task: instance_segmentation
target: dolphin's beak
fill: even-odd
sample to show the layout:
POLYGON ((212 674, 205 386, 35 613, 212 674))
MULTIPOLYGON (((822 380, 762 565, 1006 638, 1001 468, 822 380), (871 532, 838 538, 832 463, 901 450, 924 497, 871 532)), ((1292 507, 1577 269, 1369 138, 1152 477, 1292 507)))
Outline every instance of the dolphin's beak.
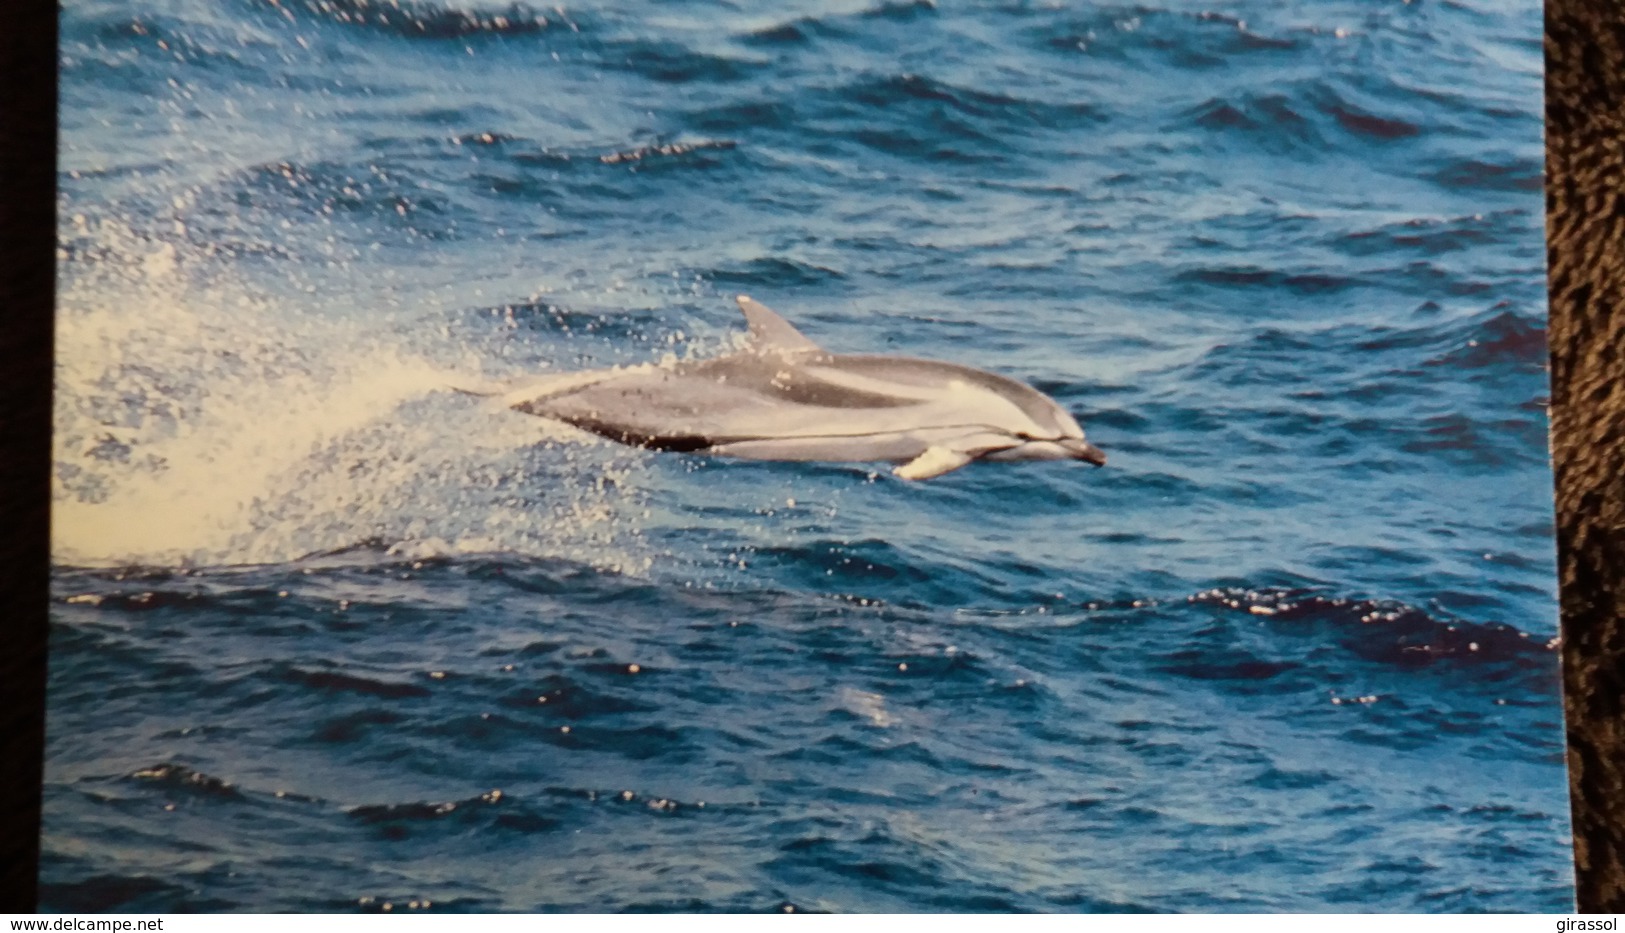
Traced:
POLYGON ((1107 460, 1106 454, 1098 448, 1082 439, 1065 439, 1060 442, 1071 454, 1073 458, 1091 463, 1097 466, 1104 466, 1107 460))

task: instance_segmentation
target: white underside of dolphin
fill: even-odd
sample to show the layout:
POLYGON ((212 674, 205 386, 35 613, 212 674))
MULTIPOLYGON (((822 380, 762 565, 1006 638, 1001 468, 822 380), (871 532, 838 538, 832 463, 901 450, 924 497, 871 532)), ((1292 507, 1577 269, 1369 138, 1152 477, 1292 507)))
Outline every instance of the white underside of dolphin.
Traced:
POLYGON ((999 461, 1076 459, 1103 465, 1106 455, 1087 442, 1078 423, 1052 400, 1027 385, 971 367, 897 356, 830 354, 772 311, 746 296, 737 297, 752 337, 743 350, 710 360, 568 373, 541 379, 501 394, 501 402, 518 411, 561 421, 624 444, 753 460, 899 463, 895 475, 912 481, 936 477, 978 459, 999 461))

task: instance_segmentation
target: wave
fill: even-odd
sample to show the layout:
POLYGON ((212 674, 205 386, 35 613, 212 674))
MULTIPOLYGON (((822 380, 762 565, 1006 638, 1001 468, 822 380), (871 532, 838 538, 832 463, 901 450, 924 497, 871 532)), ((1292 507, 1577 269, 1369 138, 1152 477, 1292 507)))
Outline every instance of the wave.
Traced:
POLYGON ((605 70, 626 71, 664 84, 688 84, 697 83, 726 84, 743 81, 769 69, 769 62, 698 50, 674 39, 658 39, 638 37, 596 39, 588 44, 605 70))
POLYGON ((896 2, 884 2, 858 11, 802 16, 749 30, 740 37, 749 44, 771 46, 810 44, 819 39, 853 39, 863 35, 865 26, 880 23, 910 23, 936 14, 938 5, 932 0, 896 0, 896 2))
MULTIPOLYGON (((625 788, 548 786, 524 796, 498 788, 459 799, 364 803, 348 803, 280 790, 242 787, 230 781, 172 762, 164 762, 132 771, 121 779, 141 786, 226 804, 279 805, 338 812, 359 824, 374 827, 390 838, 404 838, 415 824, 453 829, 474 828, 502 828, 526 834, 553 830, 595 808, 612 808, 626 815, 662 818, 688 818, 710 814, 725 815, 739 806, 700 799, 687 799, 625 788)), ((81 778, 79 784, 99 786, 109 783, 102 777, 81 778)))
POLYGON ((1392 145, 1427 135, 1427 130, 1404 104, 1378 103, 1382 95, 1371 95, 1367 104, 1357 104, 1335 79, 1319 79, 1264 91, 1242 91, 1208 99, 1184 111, 1179 117, 1207 131, 1228 136, 1268 152, 1308 155, 1341 153, 1351 145, 1392 145), (1378 112, 1378 106, 1393 106, 1393 113, 1378 112), (1355 138, 1346 143, 1338 139, 1339 134, 1355 138))
POLYGON ((733 289, 789 289, 827 287, 847 277, 840 270, 777 256, 767 256, 754 258, 735 265, 712 267, 701 272, 709 281, 733 289))
MULTIPOLYGON (((1257 620, 1281 636, 1327 638, 1363 661, 1400 668, 1505 666, 1545 677, 1555 662, 1558 640, 1497 622, 1471 621, 1395 599, 1343 596, 1320 589, 1285 586, 1222 586, 1179 597, 1148 596, 1084 600, 1053 597, 1030 603, 965 603, 965 598, 1008 590, 996 568, 953 567, 957 585, 939 584, 944 568, 924 556, 879 540, 863 542, 812 542, 802 546, 749 548, 756 584, 695 589, 680 577, 660 582, 607 572, 587 562, 506 553, 402 557, 382 544, 319 554, 289 565, 185 571, 57 567, 53 587, 58 606, 93 613, 165 612, 169 617, 238 615, 267 619, 299 607, 313 619, 345 617, 357 624, 381 612, 399 627, 411 613, 390 596, 377 604, 355 595, 338 602, 326 590, 349 577, 437 581, 426 586, 500 586, 528 599, 565 600, 584 611, 630 603, 655 605, 695 619, 761 614, 783 624, 815 624, 824 613, 858 613, 923 625, 952 605, 955 620, 1013 633, 1025 625, 1043 630, 1167 613, 1179 606, 1226 611, 1257 620), (761 574, 784 581, 779 587, 762 588, 761 574), (845 595, 813 595, 832 586, 845 595)), ((554 673, 519 688, 478 674, 481 689, 501 692, 500 705, 525 722, 542 713, 554 726, 579 719, 648 710, 635 688, 661 668, 600 654, 575 656, 568 671, 554 673)), ((426 682, 278 662, 241 674, 252 681, 295 685, 303 691, 396 701, 422 699, 465 676, 449 670, 426 682)), ((1268 679, 1302 666, 1298 651, 1285 642, 1252 656, 1233 644, 1234 656, 1186 646, 1162 656, 1182 673, 1199 679, 1268 679)), ((995 672, 977 650, 895 652, 887 663, 933 680, 987 681, 995 672)), ((517 651, 524 658, 552 658, 563 644, 544 638, 517 651)), ((643 742, 636 735, 605 738, 611 745, 643 742)), ((505 728, 499 720, 478 728, 505 728)))
POLYGON ((1456 189, 1539 192, 1544 188, 1544 164, 1536 157, 1507 157, 1494 161, 1472 158, 1452 160, 1432 172, 1431 178, 1445 188, 1456 189))
POLYGON ((411 0, 261 0, 267 5, 291 17, 297 12, 322 18, 344 25, 378 30, 405 37, 438 40, 459 39, 482 35, 517 36, 539 33, 549 29, 575 29, 574 23, 557 7, 551 17, 521 2, 496 10, 452 7, 411 0))
POLYGON ((1312 630, 1317 626, 1328 626, 1348 649, 1367 660, 1407 667, 1421 667, 1437 663, 1494 665, 1503 663, 1550 672, 1557 656, 1558 638, 1532 637, 1529 633, 1501 623, 1478 623, 1437 617, 1422 609, 1399 601, 1329 596, 1301 589, 1224 587, 1200 592, 1188 598, 1191 604, 1221 607, 1265 619, 1283 631, 1312 630))
POLYGON ((1549 358, 1547 331, 1543 323, 1514 311, 1509 302, 1499 302, 1488 311, 1454 330, 1454 347, 1427 360, 1425 365, 1450 367, 1470 370, 1511 365, 1528 369, 1545 369, 1549 358))
POLYGON ((454 801, 389 803, 353 806, 346 811, 350 818, 374 830, 386 839, 400 840, 425 831, 499 829, 530 835, 558 830, 565 823, 561 817, 548 812, 546 808, 531 807, 498 789, 473 797, 454 801))
POLYGON ((1086 102, 1054 102, 957 85, 941 79, 912 73, 875 76, 845 84, 835 91, 836 97, 871 108, 884 109, 898 107, 942 105, 946 110, 971 118, 1011 127, 1020 126, 1060 131, 1081 128, 1103 120, 1099 106, 1086 102))
POLYGON ((1520 210, 1503 210, 1486 213, 1439 217, 1418 217, 1339 234, 1333 244, 1342 251, 1355 256, 1379 256, 1401 251, 1428 256, 1440 256, 1477 247, 1506 243, 1510 240, 1519 220, 1527 217, 1529 212, 1520 210))
POLYGON ((210 913, 230 910, 240 905, 218 897, 197 897, 191 887, 167 875, 162 878, 147 874, 113 874, 88 872, 74 872, 75 881, 41 881, 39 888, 40 910, 44 912, 126 912, 165 913, 169 912, 210 913))
POLYGON ((1174 274, 1173 279, 1179 282, 1188 282, 1225 288, 1260 288, 1284 290, 1306 295, 1314 295, 1345 290, 1366 284, 1361 278, 1335 273, 1315 271, 1288 272, 1251 266, 1233 266, 1229 267, 1202 267, 1185 269, 1174 274))
POLYGON ((252 80, 263 75, 260 65, 265 56, 277 53, 277 45, 255 30, 232 29, 205 13, 185 15, 171 11, 146 10, 132 15, 126 5, 68 4, 61 8, 61 67, 65 73, 89 78, 92 82, 117 81, 140 86, 150 82, 157 86, 160 76, 178 64, 194 68, 204 75, 217 74, 240 80, 252 80))
MULTIPOLYGON (((1297 355, 1337 348, 1356 352, 1351 368, 1363 371, 1386 369, 1392 376, 1439 366, 1467 370, 1497 366, 1496 376, 1504 379, 1508 364, 1529 371, 1544 367, 1547 359, 1546 329, 1543 320, 1519 309, 1517 304, 1502 300, 1478 312, 1458 317, 1444 317, 1436 304, 1419 307, 1407 324, 1379 323, 1293 329, 1269 325, 1234 341, 1213 346, 1204 357, 1205 364, 1294 365, 1297 355)), ((1207 281, 1215 284, 1286 285, 1287 273, 1258 270, 1203 270, 1180 274, 1192 281, 1207 281)), ((1315 288, 1328 284, 1310 274, 1299 286, 1315 288)))
POLYGON ((1203 70, 1231 65, 1237 57, 1266 56, 1275 57, 1308 49, 1317 40, 1342 38, 1331 31, 1308 27, 1282 29, 1254 24, 1233 15, 1210 11, 1190 12, 1137 5, 1110 7, 1067 17, 1033 17, 1040 20, 1031 28, 1035 43, 1065 57, 1104 58, 1138 63, 1142 67, 1169 67, 1180 70, 1203 70))
MULTIPOLYGON (((510 153, 509 158, 518 163, 559 167, 603 165, 622 165, 636 163, 657 163, 668 162, 692 166, 706 167, 719 164, 720 154, 737 148, 738 142, 730 139, 696 139, 688 140, 658 141, 618 148, 604 149, 561 149, 557 148, 523 149, 510 153)), ((474 139, 483 144, 523 142, 511 137, 492 138, 491 134, 478 134, 474 139)), ((460 142, 469 137, 459 137, 460 142)))
POLYGON ((1291 96, 1278 93, 1262 93, 1229 99, 1211 98, 1186 110, 1181 117, 1209 131, 1257 136, 1267 144, 1288 147, 1292 144, 1313 149, 1324 148, 1324 140, 1300 110, 1291 96))
POLYGON ((177 764, 167 762, 133 771, 128 777, 132 780, 151 783, 188 794, 206 798, 233 801, 245 799, 241 791, 229 782, 217 777, 177 764))
MULTIPOLYGON (((1034 96, 955 84, 941 77, 912 73, 863 75, 813 92, 784 115, 794 125, 811 125, 826 139, 841 140, 901 158, 938 163, 980 164, 1011 159, 1026 148, 1014 135, 1054 135, 1094 127, 1104 119, 1100 106, 1088 101, 1056 101, 1034 96)), ((701 114, 700 119, 715 120, 715 115, 701 114)))

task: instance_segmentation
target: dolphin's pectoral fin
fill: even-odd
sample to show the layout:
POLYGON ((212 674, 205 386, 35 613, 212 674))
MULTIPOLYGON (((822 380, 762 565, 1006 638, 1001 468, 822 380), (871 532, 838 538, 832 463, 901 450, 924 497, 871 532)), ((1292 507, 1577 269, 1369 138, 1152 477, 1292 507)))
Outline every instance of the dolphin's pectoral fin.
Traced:
POLYGON ((980 432, 930 445, 919 456, 894 470, 895 475, 908 480, 920 480, 933 478, 955 470, 974 460, 993 452, 1017 446, 1020 442, 1010 436, 994 432, 980 432))
POLYGON ((916 458, 896 468, 893 473, 904 480, 923 480, 940 476, 959 468, 975 459, 973 454, 940 446, 931 446, 916 458))
POLYGON ((775 312, 745 295, 738 295, 736 300, 747 321, 750 333, 758 349, 782 353, 806 353, 823 352, 821 347, 801 333, 791 324, 775 312))

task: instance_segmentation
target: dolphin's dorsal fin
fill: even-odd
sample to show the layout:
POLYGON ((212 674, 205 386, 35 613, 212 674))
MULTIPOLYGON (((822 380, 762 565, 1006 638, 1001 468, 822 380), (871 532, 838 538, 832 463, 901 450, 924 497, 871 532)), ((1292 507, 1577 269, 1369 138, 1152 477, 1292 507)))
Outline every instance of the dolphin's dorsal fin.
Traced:
POLYGON ((738 295, 736 300, 748 323, 750 334, 758 349, 784 353, 823 352, 821 347, 805 336, 778 314, 760 303, 745 295, 738 295))

